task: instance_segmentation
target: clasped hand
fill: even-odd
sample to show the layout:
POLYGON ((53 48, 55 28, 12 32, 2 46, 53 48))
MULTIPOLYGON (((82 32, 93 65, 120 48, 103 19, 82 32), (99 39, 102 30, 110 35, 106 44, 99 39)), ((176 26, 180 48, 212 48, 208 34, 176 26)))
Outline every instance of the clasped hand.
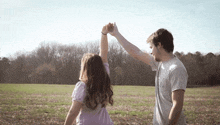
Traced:
POLYGON ((118 31, 116 24, 117 23, 112 24, 114 23, 110 23, 106 25, 102 28, 102 33, 104 34, 108 34, 109 32, 112 36, 116 36, 115 35, 118 31))

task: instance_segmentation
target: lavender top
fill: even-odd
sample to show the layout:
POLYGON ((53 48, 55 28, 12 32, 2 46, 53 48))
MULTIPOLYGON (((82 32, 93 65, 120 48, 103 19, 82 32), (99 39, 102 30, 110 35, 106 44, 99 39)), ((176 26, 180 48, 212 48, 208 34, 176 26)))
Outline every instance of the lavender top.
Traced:
MULTIPOLYGON (((100 103, 95 110, 92 110, 86 107, 85 103, 84 105, 84 99, 86 94, 86 84, 84 82, 80 81, 75 85, 75 87, 72 94, 72 101, 76 101, 81 102, 83 103, 83 106, 79 114, 76 119, 76 124, 79 125, 113 125, 113 123, 105 107, 102 108, 100 103)), ((104 65, 108 74, 110 74, 109 69, 109 65, 108 63, 104 63, 104 65)))

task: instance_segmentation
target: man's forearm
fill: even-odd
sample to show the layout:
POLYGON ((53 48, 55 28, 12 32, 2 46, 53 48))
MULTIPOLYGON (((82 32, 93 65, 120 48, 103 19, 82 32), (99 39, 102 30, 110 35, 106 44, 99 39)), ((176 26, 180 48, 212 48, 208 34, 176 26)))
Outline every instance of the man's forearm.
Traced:
POLYGON ((182 106, 181 105, 179 106, 173 106, 170 111, 169 118, 169 124, 167 125, 176 125, 180 116, 182 110, 182 106))

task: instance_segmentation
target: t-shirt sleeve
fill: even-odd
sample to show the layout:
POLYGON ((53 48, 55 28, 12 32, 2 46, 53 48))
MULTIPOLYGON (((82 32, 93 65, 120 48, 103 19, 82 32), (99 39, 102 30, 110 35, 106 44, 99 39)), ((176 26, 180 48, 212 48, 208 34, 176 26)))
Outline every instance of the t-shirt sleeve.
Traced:
POLYGON ((86 87, 85 83, 81 82, 79 82, 76 84, 71 97, 72 97, 72 102, 75 101, 82 102, 82 104, 84 99, 85 97, 86 92, 85 94, 86 89, 85 91, 86 87))
POLYGON ((110 76, 109 64, 108 63, 104 63, 104 66, 108 75, 110 76))
POLYGON ((149 56, 150 64, 150 65, 152 69, 152 71, 157 71, 158 69, 159 62, 156 62, 153 57, 154 56, 149 55, 150 57, 149 56))
POLYGON ((170 79, 171 83, 171 90, 173 91, 181 89, 185 90, 187 85, 188 76, 187 71, 182 67, 181 67, 174 69, 171 73, 170 79))

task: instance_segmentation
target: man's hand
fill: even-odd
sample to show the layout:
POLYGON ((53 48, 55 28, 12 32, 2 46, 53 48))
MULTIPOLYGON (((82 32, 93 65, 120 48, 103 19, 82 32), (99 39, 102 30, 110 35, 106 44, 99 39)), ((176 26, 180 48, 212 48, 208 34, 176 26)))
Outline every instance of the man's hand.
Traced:
POLYGON ((114 21, 113 29, 109 30, 110 32, 109 33, 113 36, 114 36, 119 33, 118 30, 116 23, 114 21))
POLYGON ((114 28, 114 25, 111 23, 110 23, 106 25, 102 28, 102 33, 105 34, 112 32, 113 32, 114 28))

